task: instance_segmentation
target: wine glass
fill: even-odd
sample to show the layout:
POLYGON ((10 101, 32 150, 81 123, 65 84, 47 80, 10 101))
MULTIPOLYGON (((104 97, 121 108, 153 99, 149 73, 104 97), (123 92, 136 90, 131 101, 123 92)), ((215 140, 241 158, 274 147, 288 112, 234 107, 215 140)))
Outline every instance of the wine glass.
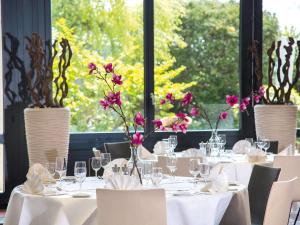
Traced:
POLYGON ((100 170, 101 166, 101 158, 99 157, 93 157, 91 163, 92 168, 95 172, 95 178, 97 179, 98 170, 100 170))
POLYGON ((200 176, 204 178, 204 182, 207 183, 207 179, 210 173, 210 166, 206 163, 199 163, 199 168, 200 176))
POLYGON ((270 147, 270 140, 266 139, 263 139, 264 145, 263 149, 264 149, 267 154, 267 151, 270 147))
POLYGON ((60 183, 61 183, 63 175, 65 175, 67 170, 67 161, 66 157, 56 157, 55 170, 59 175, 59 179, 60 183))
POLYGON ((156 186, 160 183, 163 178, 162 168, 160 167, 153 167, 152 174, 151 173, 151 178, 152 184, 156 186))
POLYGON ((111 157, 110 153, 101 153, 100 157, 101 165, 105 170, 105 166, 107 166, 111 161, 111 157))
POLYGON ((201 159, 190 159, 189 164, 189 170, 190 174, 194 177, 194 185, 198 184, 197 183, 197 176, 199 175, 200 171, 200 166, 199 168, 200 160, 201 159))
POLYGON ((220 149, 220 154, 225 152, 226 138, 226 134, 220 134, 218 135, 219 139, 220 149))
POLYGON ((177 159, 175 154, 172 154, 168 155, 168 156, 166 160, 166 165, 170 171, 171 173, 172 179, 176 178, 175 177, 174 174, 176 170, 176 167, 177 159))
POLYGON ((169 146, 172 152, 174 152, 175 149, 178 143, 177 138, 177 136, 175 135, 170 135, 168 140, 169 142, 169 146))
POLYGON ((86 162, 84 161, 77 161, 75 162, 74 171, 74 175, 76 179, 76 181, 80 184, 80 188, 79 190, 81 193, 82 187, 82 185, 84 181, 86 178, 87 171, 86 168, 86 162))
POLYGON ((263 150, 265 143, 263 140, 263 138, 259 137, 258 136, 256 144, 259 149, 262 150, 263 150))
POLYGON ((147 181, 148 184, 151 180, 151 176, 153 169, 153 162, 149 161, 144 161, 143 165, 144 165, 143 173, 144 171, 143 175, 144 179, 147 181))

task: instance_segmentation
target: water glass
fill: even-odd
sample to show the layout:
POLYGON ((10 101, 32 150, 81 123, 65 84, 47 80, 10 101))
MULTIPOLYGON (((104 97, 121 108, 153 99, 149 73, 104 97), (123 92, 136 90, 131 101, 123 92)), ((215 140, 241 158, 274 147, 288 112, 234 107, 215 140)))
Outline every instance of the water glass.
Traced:
POLYGON ((226 135, 224 134, 220 134, 218 135, 219 139, 220 149, 220 155, 222 152, 223 154, 225 150, 226 140, 226 135))
POLYGON ((152 174, 151 173, 151 178, 152 184, 156 186, 162 181, 163 177, 162 168, 160 167, 153 167, 152 174))
POLYGON ((66 157, 56 157, 55 171, 59 174, 59 180, 61 183, 63 175, 65 175, 67 170, 67 161, 66 157))
POLYGON ((92 168, 95 172, 95 178, 97 178, 97 174, 101 167, 101 158, 99 157, 93 157, 91 162, 91 166, 92 168))
POLYGON ((53 178, 56 172, 56 163, 52 162, 48 163, 46 163, 46 167, 49 173, 53 178))
POLYGON ((200 173, 200 168, 199 166, 201 162, 200 159, 190 159, 189 164, 189 170, 190 174, 194 177, 194 183, 196 186, 197 182, 197 177, 200 173))
POLYGON ((100 162, 102 167, 105 169, 105 165, 106 167, 111 161, 111 157, 110 153, 101 153, 100 158, 100 162))
POLYGON ((144 161, 143 165, 144 167, 143 173, 143 177, 147 183, 151 182, 151 177, 153 169, 153 162, 149 161, 144 161))
POLYGON ((178 143, 177 138, 177 136, 175 135, 170 135, 168 140, 169 142, 169 148, 170 148, 173 153, 178 143))
POLYGON ((175 177, 174 174, 177 168, 176 167, 177 159, 175 154, 172 154, 168 155, 168 156, 166 160, 166 165, 170 171, 171 173, 172 179, 176 178, 175 177))
POLYGON ((207 143, 202 142, 200 143, 199 144, 199 150, 202 156, 206 156, 207 154, 207 143))
POLYGON ((207 179, 209 176, 210 172, 210 168, 209 164, 205 163, 199 163, 199 170, 200 176, 204 178, 205 183, 207 183, 207 179))
POLYGON ((86 178, 87 171, 86 166, 86 162, 84 161, 77 161, 75 162, 74 171, 74 175, 76 179, 76 180, 80 185, 80 189, 79 189, 81 192, 82 188, 82 184, 86 178))

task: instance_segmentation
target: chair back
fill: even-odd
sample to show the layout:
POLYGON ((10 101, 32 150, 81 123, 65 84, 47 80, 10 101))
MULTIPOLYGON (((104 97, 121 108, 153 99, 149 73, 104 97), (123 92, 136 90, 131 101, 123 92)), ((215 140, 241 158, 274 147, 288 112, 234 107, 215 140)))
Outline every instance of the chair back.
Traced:
POLYGON ((248 187, 249 197, 250 210, 251 216, 251 220, 252 224, 263 224, 264 217, 267 204, 270 192, 273 182, 277 181, 280 172, 280 168, 274 168, 258 165, 254 165, 250 179, 248 187))
POLYGON ((263 225, 283 225, 288 224, 289 220, 289 214, 293 199, 293 191, 297 182, 298 178, 296 177, 291 180, 287 181, 282 181, 274 182, 270 193, 266 209, 263 225))
MULTIPOLYGON (((277 156, 279 155, 275 156, 273 166, 277 168, 281 168, 281 171, 278 180, 280 181, 284 181, 292 179, 295 177, 296 177, 300 178, 300 155, 294 156, 277 156)), ((296 186, 293 198, 295 200, 300 201, 300 180, 299 178, 296 182, 296 186)))
MULTIPOLYGON (((177 160, 176 167, 177 167, 175 172, 174 175, 177 176, 181 176, 190 177, 192 176, 189 171, 189 165, 190 159, 200 159, 201 163, 203 160, 203 158, 201 157, 178 157, 177 160)), ((167 167, 167 156, 158 156, 158 159, 157 166, 162 168, 164 174, 168 174, 171 175, 170 171, 167 167)))
POLYGON ((163 225, 167 225, 166 203, 165 192, 163 189, 135 190, 123 190, 101 189, 96 189, 97 201, 97 212, 98 216, 97 225, 163 225))
POLYGON ((111 154, 111 160, 113 160, 119 158, 123 158, 128 159, 131 157, 131 153, 130 144, 129 142, 117 142, 113 143, 104 143, 105 150, 106 152, 111 154))

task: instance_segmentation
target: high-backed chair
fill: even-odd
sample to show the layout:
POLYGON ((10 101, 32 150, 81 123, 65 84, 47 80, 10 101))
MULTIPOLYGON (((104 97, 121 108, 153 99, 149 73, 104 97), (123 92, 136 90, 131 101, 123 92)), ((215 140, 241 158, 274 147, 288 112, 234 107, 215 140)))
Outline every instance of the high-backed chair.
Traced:
POLYGON ((280 172, 280 168, 274 168, 258 165, 254 165, 248 186, 249 198, 251 221, 252 224, 263 224, 264 217, 267 204, 270 192, 273 182, 277 181, 280 172))
POLYGON ((96 189, 97 201, 97 205, 98 221, 97 225, 167 225, 166 206, 166 202, 165 193, 164 189, 138 190, 122 190, 100 189, 96 189))
MULTIPOLYGON (((174 174, 176 176, 183 176, 190 177, 192 176, 189 171, 189 165, 190 159, 200 159, 201 163, 203 160, 203 158, 201 157, 178 157, 177 159, 176 168, 177 166, 176 170, 174 174)), ((167 156, 158 156, 158 159, 157 166, 162 168, 163 169, 163 173, 171 175, 169 168, 168 170, 167 165, 166 167, 167 156)))
POLYGON ((298 178, 297 177, 293 179, 288 181, 282 181, 274 182, 270 193, 266 209, 263 225, 283 225, 288 224, 289 218, 290 209, 292 204, 293 198, 293 193, 295 186, 297 183, 298 178))
POLYGON ((130 143, 128 142, 116 142, 114 143, 104 143, 105 150, 106 152, 111 154, 111 160, 117 159, 118 158, 122 158, 129 159, 131 155, 130 143))

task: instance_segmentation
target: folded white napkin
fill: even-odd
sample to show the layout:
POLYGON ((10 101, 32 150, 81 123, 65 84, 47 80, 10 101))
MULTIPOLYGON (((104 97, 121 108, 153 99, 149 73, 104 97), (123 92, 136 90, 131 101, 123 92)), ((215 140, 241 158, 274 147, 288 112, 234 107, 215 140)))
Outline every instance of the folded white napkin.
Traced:
POLYGON ((109 188, 120 190, 128 190, 141 189, 141 185, 137 176, 121 175, 113 175, 106 180, 106 186, 109 188))
POLYGON ((216 176, 216 177, 212 179, 212 181, 204 186, 201 190, 202 191, 213 193, 217 193, 224 192, 228 190, 228 180, 227 175, 223 172, 222 172, 216 176))
POLYGON ((104 179, 108 179, 115 174, 113 173, 112 169, 116 164, 118 168, 119 166, 120 168, 125 166, 126 165, 127 167, 128 161, 126 159, 122 158, 117 158, 119 159, 115 159, 109 163, 109 164, 105 166, 103 176, 104 179))
POLYGON ((249 141, 243 140, 239 140, 241 141, 236 142, 233 147, 232 149, 234 153, 245 154, 247 154, 249 150, 250 146, 251 148, 251 143, 249 141))
POLYGON ((189 148, 191 149, 188 149, 184 151, 182 151, 182 156, 185 157, 203 157, 203 155, 198 149, 194 148, 189 148))
POLYGON ((142 145, 139 145, 137 151, 138 149, 140 159, 147 160, 155 160, 156 158, 155 156, 142 145))
POLYGON ((51 175, 47 169, 40 164, 39 163, 35 163, 30 167, 26 176, 27 179, 25 183, 23 188, 24 192, 31 194, 40 194, 42 193, 44 189, 44 185, 43 184, 55 182, 54 178, 51 175))
POLYGON ((280 155, 287 155, 285 156, 290 155, 294 155, 295 153, 294 149, 292 144, 289 145, 283 150, 279 153, 277 154, 280 155))
POLYGON ((153 148, 154 154, 161 155, 161 154, 165 154, 167 149, 168 149, 169 146, 167 145, 169 144, 163 141, 158 141, 154 146, 154 150, 153 148))

